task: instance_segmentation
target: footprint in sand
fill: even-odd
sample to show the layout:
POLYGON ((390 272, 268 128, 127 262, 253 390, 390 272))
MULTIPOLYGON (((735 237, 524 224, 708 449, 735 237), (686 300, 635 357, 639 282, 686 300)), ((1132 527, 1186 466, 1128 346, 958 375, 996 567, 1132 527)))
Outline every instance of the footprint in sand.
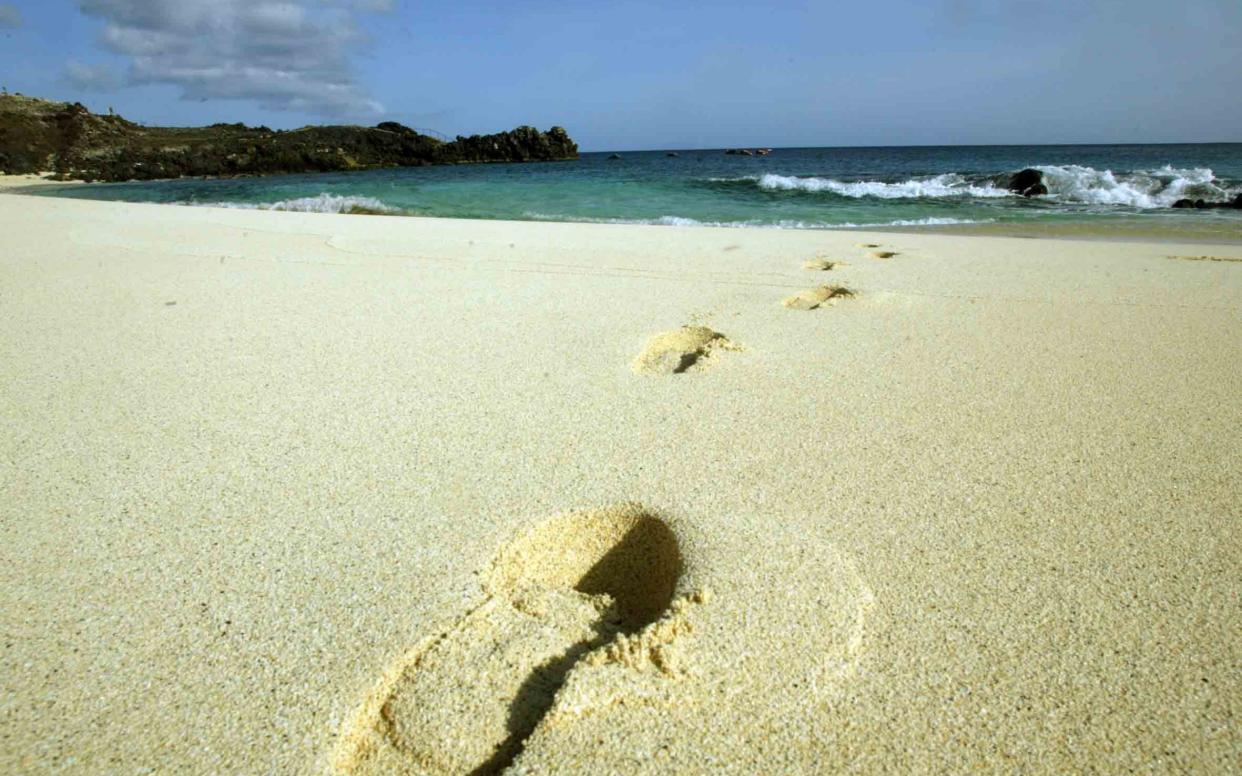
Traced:
POLYGON ((685 326, 679 329, 661 333, 652 337, 632 365, 634 371, 641 374, 678 374, 703 368, 710 363, 719 352, 740 350, 741 348, 722 334, 704 326, 685 326))
POLYGON ((839 263, 834 261, 819 259, 807 260, 802 265, 804 269, 819 271, 828 271, 833 269, 839 263))
POLYGON ((416 773, 437 774, 495 774, 509 765, 541 721, 577 715, 600 703, 612 703, 632 689, 648 699, 659 693, 651 687, 678 678, 678 637, 689 630, 688 610, 705 599, 704 593, 678 596, 683 563, 678 538, 664 519, 634 503, 599 510, 569 513, 543 521, 502 549, 493 560, 484 585, 486 599, 445 633, 422 644, 390 670, 344 734, 333 762, 335 773, 363 774, 416 773), (562 699, 558 692, 576 665, 590 675, 594 666, 634 675, 601 694, 588 678, 562 699))
POLYGON ((787 308, 799 310, 814 310, 826 304, 834 304, 836 300, 851 297, 855 295, 853 291, 843 286, 835 285, 825 285, 803 291, 787 298, 781 302, 787 308))
POLYGON ((890 258, 899 254, 895 251, 883 250, 870 250, 881 248, 881 244, 875 243, 858 243, 857 247, 870 251, 868 255, 873 258, 882 259, 890 258))
POLYGON ((823 713, 847 696, 866 653, 866 621, 877 599, 853 562, 830 542, 822 529, 830 520, 813 524, 772 514, 754 523, 741 513, 711 527, 713 520, 700 515, 688 523, 674 522, 684 557, 683 590, 710 584, 711 599, 702 605, 688 604, 687 631, 671 647, 683 651, 676 680, 660 680, 617 663, 596 668, 582 662, 572 671, 555 702, 554 711, 533 732, 515 763, 515 773, 637 773, 776 772, 799 769, 789 764, 789 746, 806 734, 834 735, 831 729, 816 726, 823 713), (577 716, 556 716, 560 710, 583 709, 577 716))

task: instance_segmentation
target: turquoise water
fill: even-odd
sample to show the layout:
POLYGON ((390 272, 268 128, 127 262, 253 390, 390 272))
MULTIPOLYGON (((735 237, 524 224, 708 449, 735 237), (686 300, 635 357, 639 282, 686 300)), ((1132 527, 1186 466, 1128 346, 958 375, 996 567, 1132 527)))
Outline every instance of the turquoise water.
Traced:
POLYGON ((605 153, 586 154, 571 162, 431 167, 233 179, 201 179, 46 188, 36 193, 98 199, 329 212, 363 211, 441 217, 715 225, 790 228, 996 226, 1067 225, 1110 232, 1193 231, 1242 238, 1242 211, 1174 211, 1168 207, 1178 198, 1228 199, 1242 191, 1242 144, 1187 145, 935 147, 775 149, 769 156, 726 156, 722 150, 630 152, 615 160, 605 153), (1009 175, 1027 166, 1043 169, 1050 194, 1029 199, 1013 196, 1003 186, 1009 175))

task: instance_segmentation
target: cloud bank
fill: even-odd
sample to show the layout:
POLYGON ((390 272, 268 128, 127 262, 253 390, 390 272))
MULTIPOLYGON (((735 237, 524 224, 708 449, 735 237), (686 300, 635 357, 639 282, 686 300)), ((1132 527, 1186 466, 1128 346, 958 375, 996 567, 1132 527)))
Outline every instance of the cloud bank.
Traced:
MULTIPOLYGON (((179 86, 186 100, 228 99, 253 100, 265 109, 303 112, 335 117, 376 115, 384 110, 355 79, 349 56, 362 39, 354 18, 359 11, 382 12, 391 9, 389 0, 77 0, 82 12, 105 21, 102 40, 107 49, 130 58, 128 81, 131 85, 169 84, 179 86)), ((67 68, 66 78, 74 78, 67 68)))

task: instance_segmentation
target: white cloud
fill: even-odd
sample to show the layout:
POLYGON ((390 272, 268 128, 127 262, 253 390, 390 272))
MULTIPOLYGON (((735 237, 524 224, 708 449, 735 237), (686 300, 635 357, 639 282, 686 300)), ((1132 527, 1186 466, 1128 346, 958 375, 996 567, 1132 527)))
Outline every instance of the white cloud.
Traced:
POLYGON ((16 28, 22 26, 23 20, 20 10, 12 4, 6 3, 0 3, 0 28, 16 28))
POLYGON ((253 99, 266 109, 298 111, 338 117, 375 115, 383 110, 355 80, 348 54, 362 40, 354 18, 360 6, 374 11, 392 7, 386 0, 77 0, 83 12, 106 21, 102 39, 106 48, 130 58, 129 81, 134 84, 171 84, 181 87, 183 99, 253 99))
POLYGON ((122 84, 122 78, 108 65, 100 64, 94 65, 82 63, 71 59, 66 64, 63 75, 63 80, 73 87, 85 91, 105 92, 117 90, 122 84))

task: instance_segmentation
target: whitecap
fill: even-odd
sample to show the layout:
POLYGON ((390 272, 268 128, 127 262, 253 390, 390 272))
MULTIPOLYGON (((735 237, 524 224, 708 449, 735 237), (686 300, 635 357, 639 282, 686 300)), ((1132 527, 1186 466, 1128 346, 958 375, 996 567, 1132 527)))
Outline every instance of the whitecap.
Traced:
POLYGON ((829 178, 809 177, 804 178, 767 173, 757 179, 758 188, 773 191, 829 192, 842 196, 855 198, 868 197, 887 199, 961 197, 966 196, 984 198, 1012 196, 1011 192, 991 185, 972 183, 960 174, 950 173, 892 183, 870 180, 847 182, 829 178))
POLYGON ((1155 170, 1142 170, 1118 174, 1106 169, 1101 171, 1088 166, 1072 165, 1038 165, 1033 168, 1043 172, 1043 181, 1048 189, 1047 198, 1058 202, 1126 206, 1141 209, 1167 208, 1179 199, 1188 198, 1220 200, 1229 198, 1234 193, 1218 184, 1212 170, 1207 168, 1178 169, 1168 166, 1155 170))
POLYGON ((325 192, 315 196, 282 200, 268 203, 220 202, 186 202, 178 203, 195 206, 319 213, 371 213, 400 214, 402 209, 393 207, 374 197, 337 195, 325 192))

